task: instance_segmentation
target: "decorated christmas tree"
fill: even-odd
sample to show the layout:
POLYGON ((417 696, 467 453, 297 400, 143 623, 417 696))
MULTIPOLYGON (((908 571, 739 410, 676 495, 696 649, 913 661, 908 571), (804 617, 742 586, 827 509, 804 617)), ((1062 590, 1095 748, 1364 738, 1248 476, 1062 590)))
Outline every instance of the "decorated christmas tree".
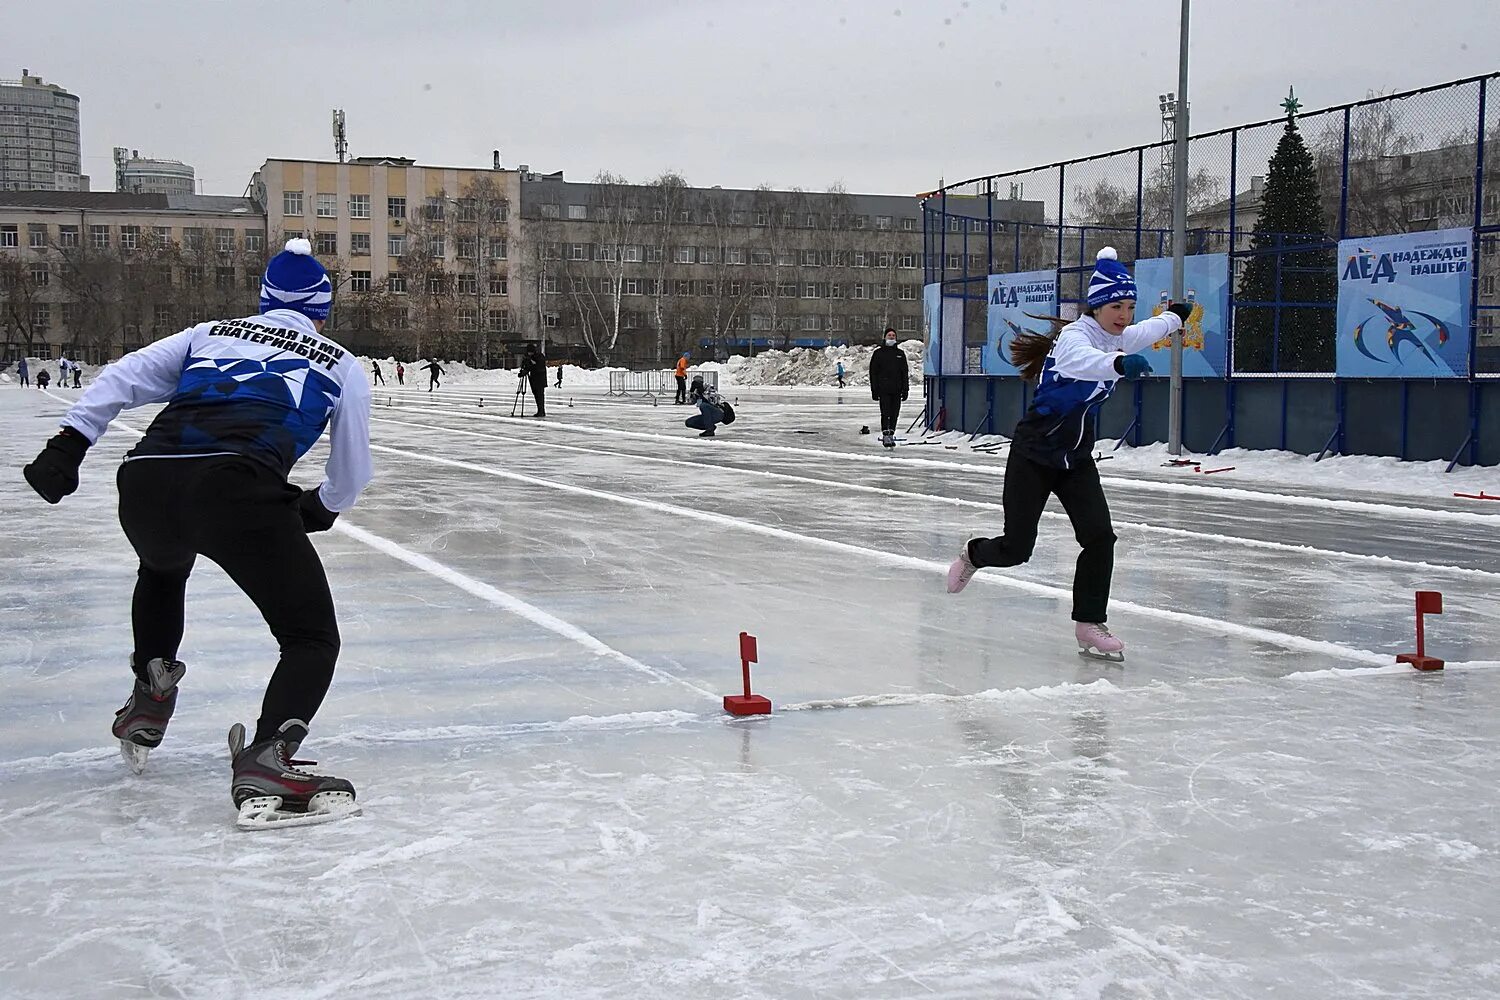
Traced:
POLYGON ((1325 226, 1314 160, 1297 127, 1296 114, 1299 104, 1291 93, 1282 105, 1288 114, 1284 132, 1270 162, 1261 208, 1250 243, 1254 255, 1246 260, 1236 296, 1237 303, 1261 303, 1257 305, 1238 305, 1235 317, 1235 368, 1240 371, 1334 371, 1335 361, 1336 264, 1334 247, 1325 226))

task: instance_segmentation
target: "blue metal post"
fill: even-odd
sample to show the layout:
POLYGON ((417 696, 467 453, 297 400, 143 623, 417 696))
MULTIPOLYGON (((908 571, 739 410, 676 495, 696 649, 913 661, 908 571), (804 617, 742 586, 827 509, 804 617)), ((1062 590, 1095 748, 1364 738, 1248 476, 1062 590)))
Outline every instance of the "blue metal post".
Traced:
POLYGON ((1276 249, 1275 264, 1275 293, 1273 315, 1273 341, 1272 372, 1279 372, 1279 339, 1281 320, 1282 282, 1282 263, 1285 245, 1285 234, 1277 234, 1275 244, 1276 249))
POLYGON ((1344 110, 1341 177, 1338 238, 1341 240, 1347 238, 1348 233, 1347 224, 1349 157, 1351 118, 1351 108, 1346 106, 1344 110))
POLYGON ((941 268, 939 278, 939 300, 936 320, 937 326, 937 334, 933 341, 937 356, 933 361, 934 372, 939 376, 943 376, 943 320, 945 312, 943 298, 947 267, 946 248, 946 238, 948 227, 948 215, 946 207, 946 188, 941 192, 940 203, 941 208, 940 239, 940 256, 941 268))
POLYGON ((1064 238, 1063 227, 1065 216, 1065 165, 1059 165, 1058 201, 1059 209, 1056 253, 1057 267, 1063 267, 1063 242, 1064 238))
MULTIPOLYGON (((1139 260, 1141 253, 1143 205, 1143 162, 1144 152, 1143 148, 1137 150, 1137 176, 1135 222, 1135 236, 1134 259, 1139 260)), ((1231 180, 1231 193, 1233 189, 1231 180)))
MULTIPOLYGON (((1225 318, 1225 348, 1226 354, 1224 375, 1227 381, 1233 376, 1235 355, 1234 344, 1235 291, 1234 268, 1236 245, 1237 196, 1236 192, 1237 174, 1237 149, 1238 129, 1231 131, 1231 161, 1229 177, 1228 264, 1227 308, 1225 318)), ((1232 395, 1232 382, 1230 390, 1232 395)))

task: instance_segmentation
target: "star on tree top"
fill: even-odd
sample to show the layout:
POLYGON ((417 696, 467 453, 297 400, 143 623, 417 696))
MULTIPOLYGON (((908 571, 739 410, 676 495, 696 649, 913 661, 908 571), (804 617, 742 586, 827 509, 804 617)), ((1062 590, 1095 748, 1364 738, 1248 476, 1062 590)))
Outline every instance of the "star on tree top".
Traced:
POLYGON ((1302 105, 1295 97, 1293 88, 1289 86, 1289 91, 1287 99, 1281 103, 1281 106, 1287 113, 1288 120, 1294 118, 1302 105))

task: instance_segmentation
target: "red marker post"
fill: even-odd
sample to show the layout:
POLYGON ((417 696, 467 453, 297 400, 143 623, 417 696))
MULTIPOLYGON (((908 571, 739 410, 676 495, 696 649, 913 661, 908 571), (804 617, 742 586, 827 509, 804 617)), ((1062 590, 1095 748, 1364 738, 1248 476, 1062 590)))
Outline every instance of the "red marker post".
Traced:
POLYGON ((738 716, 770 714, 772 707, 769 699, 752 693, 749 663, 758 662, 757 638, 742 631, 739 636, 743 684, 743 694, 725 696, 723 700, 724 708, 728 713, 738 716))
POLYGON ((1397 656, 1397 662, 1405 662, 1422 671, 1435 671, 1444 669, 1444 660, 1425 654, 1425 637, 1424 616, 1428 614, 1443 614, 1441 592, 1431 591, 1417 591, 1415 595, 1417 650, 1413 653, 1404 653, 1397 656))

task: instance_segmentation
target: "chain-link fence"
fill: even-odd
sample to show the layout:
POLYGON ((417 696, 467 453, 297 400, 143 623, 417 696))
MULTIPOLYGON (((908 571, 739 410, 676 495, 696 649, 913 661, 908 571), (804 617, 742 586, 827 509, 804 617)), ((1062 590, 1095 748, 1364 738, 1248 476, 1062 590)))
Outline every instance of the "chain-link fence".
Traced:
MULTIPOLYGON (((1302 114, 1289 95, 1287 116, 1192 137, 1188 145, 1186 254, 1226 253, 1229 257, 1228 377, 1331 377, 1334 373, 1338 240, 1466 227, 1474 230, 1469 378, 1500 377, 1500 90, 1492 74, 1302 114), (1265 202, 1266 182, 1279 149, 1285 162, 1310 160, 1316 191, 1306 191, 1294 210, 1265 202)), ((1082 302, 1098 249, 1112 245, 1123 262, 1172 255, 1172 143, 1159 142, 1086 158, 963 181, 932 192, 923 201, 927 283, 940 282, 943 297, 965 300, 963 344, 982 345, 986 335, 983 302, 988 274, 1056 269, 1061 310, 1066 316, 1082 302)))

